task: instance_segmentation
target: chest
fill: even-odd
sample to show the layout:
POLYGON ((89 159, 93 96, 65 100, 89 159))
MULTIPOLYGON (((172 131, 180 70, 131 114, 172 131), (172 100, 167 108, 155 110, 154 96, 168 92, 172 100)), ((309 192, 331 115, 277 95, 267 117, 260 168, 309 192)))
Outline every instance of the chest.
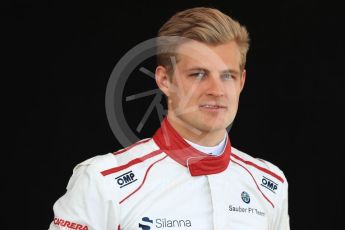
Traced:
POLYGON ((220 174, 205 176, 191 177, 188 171, 180 167, 170 168, 165 165, 164 169, 159 167, 153 168, 147 176, 141 187, 120 205, 121 229, 142 229, 146 230, 157 229, 193 229, 198 230, 209 229, 234 229, 238 230, 245 229, 269 229, 272 208, 264 199, 257 189, 250 175, 245 175, 241 172, 236 170, 227 170, 220 174))

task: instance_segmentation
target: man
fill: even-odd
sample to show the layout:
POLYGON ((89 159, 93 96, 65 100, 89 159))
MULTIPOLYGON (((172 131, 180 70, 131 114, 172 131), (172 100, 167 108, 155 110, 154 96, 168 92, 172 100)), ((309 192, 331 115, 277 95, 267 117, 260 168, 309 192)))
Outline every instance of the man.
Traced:
POLYGON ((165 23, 159 31, 158 48, 158 64, 155 75, 157 84, 167 97, 168 111, 167 116, 152 138, 145 139, 115 153, 95 157, 80 164, 76 167, 67 187, 67 192, 54 205, 55 217, 49 229, 87 229, 91 230, 138 229, 219 229, 257 229, 284 230, 289 229, 287 190, 288 186, 285 176, 277 167, 266 161, 256 159, 232 147, 226 129, 233 121, 238 107, 239 97, 246 79, 245 62, 249 44, 249 38, 246 29, 228 16, 215 9, 198 7, 177 13, 165 23))

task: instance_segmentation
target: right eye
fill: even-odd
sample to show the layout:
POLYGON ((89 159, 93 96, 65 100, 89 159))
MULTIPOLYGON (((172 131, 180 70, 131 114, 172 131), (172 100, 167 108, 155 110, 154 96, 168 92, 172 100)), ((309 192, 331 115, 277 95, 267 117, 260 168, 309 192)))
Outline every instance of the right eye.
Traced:
POLYGON ((204 78, 206 76, 206 72, 204 71, 200 71, 196 72, 189 75, 194 77, 195 77, 195 78, 200 80, 204 78))

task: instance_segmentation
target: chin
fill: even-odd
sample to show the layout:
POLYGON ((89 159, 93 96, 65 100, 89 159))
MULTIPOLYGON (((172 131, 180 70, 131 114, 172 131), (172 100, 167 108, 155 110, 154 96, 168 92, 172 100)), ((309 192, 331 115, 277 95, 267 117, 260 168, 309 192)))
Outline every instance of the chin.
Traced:
POLYGON ((221 130, 226 129, 227 126, 224 124, 217 124, 208 122, 201 125, 201 130, 202 130, 206 132, 210 132, 217 131, 221 130))
POLYGON ((211 127, 211 129, 217 129, 226 128, 231 122, 228 121, 228 119, 220 118, 215 118, 213 119, 205 119, 203 122, 206 128, 207 127, 211 127))

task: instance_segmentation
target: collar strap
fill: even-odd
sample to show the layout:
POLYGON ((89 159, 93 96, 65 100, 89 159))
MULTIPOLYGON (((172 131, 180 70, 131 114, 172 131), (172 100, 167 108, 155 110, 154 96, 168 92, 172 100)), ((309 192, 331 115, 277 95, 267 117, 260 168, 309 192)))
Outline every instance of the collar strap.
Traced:
POLYGON ((228 136, 227 138, 226 145, 222 154, 218 156, 211 156, 202 152, 201 152, 194 148, 185 141, 170 124, 166 117, 162 123, 160 128, 156 132, 153 137, 154 141, 158 145, 160 149, 164 151, 167 155, 180 164, 188 168, 192 176, 208 175, 213 174, 219 173, 223 171, 228 167, 230 160, 231 148, 231 144, 228 136))

